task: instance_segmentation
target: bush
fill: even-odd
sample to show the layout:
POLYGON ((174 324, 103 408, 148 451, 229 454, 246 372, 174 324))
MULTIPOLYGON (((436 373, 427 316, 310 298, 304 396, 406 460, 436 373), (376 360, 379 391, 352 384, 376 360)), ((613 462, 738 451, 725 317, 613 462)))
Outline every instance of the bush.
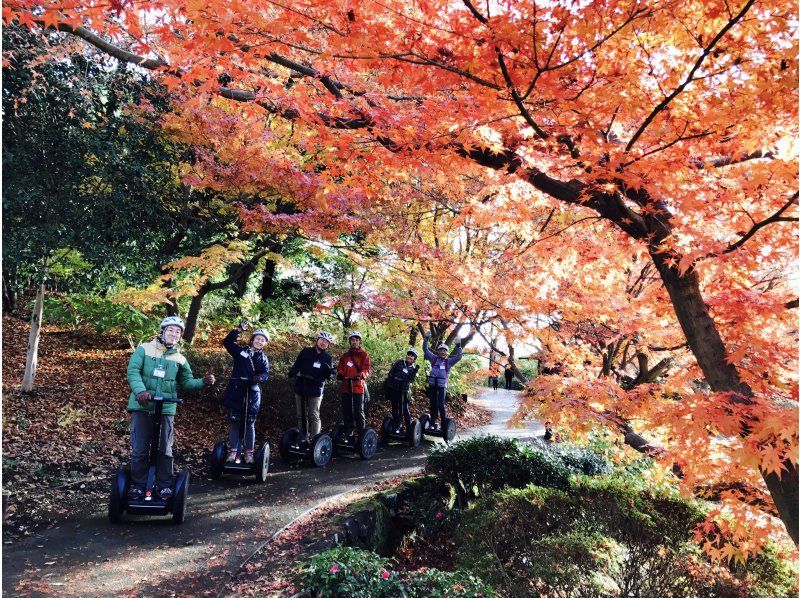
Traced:
POLYGON ((152 337, 153 331, 158 330, 159 320, 129 306, 116 303, 108 299, 89 294, 71 294, 63 296, 46 295, 44 299, 43 316, 46 322, 62 324, 75 328, 84 325, 90 326, 96 331, 102 333, 113 332, 132 337, 136 342, 152 337))
POLYGON ((494 592, 480 580, 463 572, 444 572, 432 569, 409 572, 392 570, 393 560, 380 557, 374 553, 348 547, 337 547, 309 558, 302 571, 304 594, 324 598, 344 597, 353 598, 425 597, 429 596, 462 597, 495 596, 494 592))
POLYGON ((593 475, 607 470, 608 466, 602 459, 588 451, 574 447, 561 446, 553 448, 543 445, 522 445, 514 440, 488 436, 478 436, 433 451, 427 458, 427 471, 439 476, 454 488, 460 507, 465 506, 481 495, 507 487, 521 488, 531 484, 551 488, 568 489, 570 473, 593 475))
POLYGON ((663 491, 651 492, 631 487, 622 480, 606 476, 597 478, 579 477, 567 491, 530 485, 524 489, 506 489, 479 501, 464 516, 455 536, 459 547, 459 566, 474 573, 511 595, 608 596, 706 596, 787 595, 794 586, 786 568, 776 567, 777 559, 760 561, 763 573, 758 573, 755 560, 748 571, 739 573, 711 565, 692 540, 692 531, 704 518, 704 511, 698 503, 663 491), (760 594, 754 594, 753 588, 763 588, 760 594))

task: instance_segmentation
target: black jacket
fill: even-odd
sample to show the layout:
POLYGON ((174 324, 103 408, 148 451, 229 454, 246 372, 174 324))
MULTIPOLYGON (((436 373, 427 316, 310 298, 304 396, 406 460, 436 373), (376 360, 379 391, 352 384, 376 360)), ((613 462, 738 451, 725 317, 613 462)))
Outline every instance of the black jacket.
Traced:
POLYGON ((408 391, 410 385, 416 377, 419 370, 419 365, 413 365, 409 366, 406 362, 404 358, 394 363, 387 376, 386 383, 387 388, 393 390, 399 390, 404 392, 408 391))
POLYGON ((222 343, 225 348, 233 358, 233 368, 230 380, 226 389, 223 402, 225 407, 229 409, 241 409, 246 391, 250 390, 250 408, 248 412, 252 415, 257 414, 260 404, 260 388, 258 384, 266 381, 269 377, 269 361, 263 351, 255 351, 249 346, 240 345, 236 342, 241 332, 239 329, 233 329, 225 338, 222 343))
POLYGON ((317 397, 322 396, 325 382, 335 373, 331 356, 327 351, 320 351, 314 346, 302 349, 298 355, 295 362, 288 372, 288 376, 295 379, 295 392, 306 397, 317 397))

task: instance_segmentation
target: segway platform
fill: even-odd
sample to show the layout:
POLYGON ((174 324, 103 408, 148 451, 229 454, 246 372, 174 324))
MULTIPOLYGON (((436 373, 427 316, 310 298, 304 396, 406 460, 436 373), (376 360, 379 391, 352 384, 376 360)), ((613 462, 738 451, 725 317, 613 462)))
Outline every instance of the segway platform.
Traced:
POLYGON ((330 436, 323 432, 316 435, 309 441, 301 439, 300 428, 294 427, 286 431, 280 441, 279 449, 282 460, 287 463, 295 463, 299 461, 309 462, 319 467, 327 465, 332 455, 332 441, 330 436))
POLYGON ((410 427, 407 431, 404 426, 400 425, 398 431, 391 416, 386 416, 383 420, 381 427, 381 439, 384 444, 392 442, 399 442, 408 444, 412 448, 418 447, 422 439, 422 426, 419 420, 412 418, 410 427))
POLYGON ((359 433, 354 432, 349 435, 344 435, 344 426, 342 423, 335 425, 331 433, 331 438, 333 442, 334 451, 338 454, 345 453, 351 453, 358 454, 362 459, 367 460, 371 459, 377 451, 378 437, 374 429, 370 427, 366 427, 359 433))
POLYGON ((268 474, 270 453, 269 445, 265 440, 255 453, 253 463, 246 463, 243 454, 238 454, 236 461, 227 463, 228 443, 224 441, 217 441, 210 456, 211 477, 216 480, 221 479, 224 474, 244 476, 254 475, 257 482, 265 482, 268 474))
POLYGON ((456 434, 456 421, 452 418, 447 418, 445 419, 441 428, 431 428, 431 417, 427 414, 422 414, 419 419, 422 429, 422 434, 426 436, 434 436, 443 438, 446 443, 452 442, 456 434))

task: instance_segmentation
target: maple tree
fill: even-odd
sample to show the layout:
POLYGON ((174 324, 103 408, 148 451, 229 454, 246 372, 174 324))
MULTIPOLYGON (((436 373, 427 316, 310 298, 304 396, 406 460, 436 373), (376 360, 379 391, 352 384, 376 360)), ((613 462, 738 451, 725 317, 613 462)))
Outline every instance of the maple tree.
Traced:
POLYGON ((457 175, 492 188, 487 195, 459 187, 453 194, 489 233, 508 235, 510 245, 489 259, 477 259, 456 270, 451 246, 427 248, 437 258, 431 279, 475 325, 487 300, 510 341, 541 329, 562 339, 548 348, 572 376, 538 382, 530 401, 577 423, 628 426, 632 420, 659 433, 689 482, 716 476, 766 486, 791 538, 798 541, 796 291, 786 282, 798 252, 789 223, 797 222, 797 63, 795 4, 781 0, 687 3, 644 1, 472 3, 334 0, 290 5, 257 1, 67 3, 14 0, 3 5, 4 21, 68 32, 121 60, 152 71, 174 95, 176 110, 165 124, 207 150, 191 185, 252 191, 278 186, 294 207, 284 212, 276 202, 240 207, 245 229, 262 231, 293 230, 328 241, 360 229, 376 236, 399 256, 404 248, 398 232, 412 177, 436 181, 446 190, 457 175), (646 375, 632 388, 621 388, 611 373, 632 356, 646 375), (672 346, 678 353, 674 366, 649 372, 655 355, 672 346), (548 327, 525 319, 548 314, 548 327), (586 365, 601 362, 599 379, 586 365), (488 277, 504 284, 486 287, 488 277))

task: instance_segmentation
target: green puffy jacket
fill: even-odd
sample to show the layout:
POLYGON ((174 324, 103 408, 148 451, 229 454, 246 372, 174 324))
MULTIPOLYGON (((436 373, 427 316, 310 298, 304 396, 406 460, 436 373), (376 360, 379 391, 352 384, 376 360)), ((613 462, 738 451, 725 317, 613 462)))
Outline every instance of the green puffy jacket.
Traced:
MULTIPOLYGON (((147 407, 142 407, 136 399, 136 395, 146 390, 153 396, 158 396, 166 398, 177 398, 178 387, 182 390, 197 390, 203 388, 203 382, 201 378, 194 378, 191 368, 185 356, 181 355, 176 347, 168 348, 155 339, 149 342, 142 344, 134 351, 127 368, 127 380, 132 390, 127 407, 128 411, 154 412, 154 405, 151 401, 147 407), (165 374, 162 378, 154 376, 153 371, 160 365, 165 370, 165 374)), ((163 414, 174 415, 176 410, 176 403, 164 403, 163 408, 163 414)))

